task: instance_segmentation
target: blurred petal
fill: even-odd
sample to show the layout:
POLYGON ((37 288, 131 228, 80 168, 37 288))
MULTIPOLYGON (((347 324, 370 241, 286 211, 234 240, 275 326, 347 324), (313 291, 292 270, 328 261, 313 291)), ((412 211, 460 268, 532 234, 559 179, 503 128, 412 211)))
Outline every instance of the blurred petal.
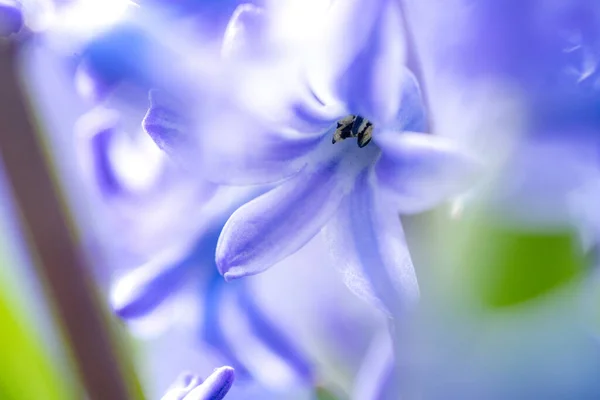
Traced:
POLYGON ((420 212, 436 205, 454 195, 458 195, 462 191, 466 190, 473 182, 478 166, 477 162, 459 149, 452 145, 448 140, 438 136, 411 132, 391 132, 387 131, 373 138, 382 150, 382 154, 375 167, 376 176, 381 188, 392 194, 398 204, 400 213, 411 213, 420 212))
POLYGON ((400 101, 396 110, 394 117, 385 124, 386 128, 401 131, 428 132, 427 121, 425 111, 425 107, 419 85, 414 75, 408 69, 403 67, 398 69, 402 71, 400 79, 401 79, 400 88, 396 95, 400 94, 400 101))
POLYGON ((188 249, 177 249, 138 268, 119 280, 113 289, 111 294, 113 309, 118 316, 125 319, 139 318, 151 312, 167 298, 175 292, 186 280, 193 264, 187 256, 188 249))
POLYGON ((259 273, 298 250, 316 234, 333 214, 348 189, 348 184, 338 160, 330 160, 313 171, 306 168, 271 191, 244 205, 232 215, 222 231, 217 248, 217 264, 221 273, 228 280, 259 273))
POLYGON ((203 383, 192 390, 183 400, 222 400, 230 389, 235 378, 234 369, 230 367, 221 367, 211 374, 203 383))
POLYGON ((337 102, 345 97, 340 95, 339 80, 345 75, 362 50, 368 45, 377 21, 387 0, 348 0, 348 1, 335 1, 322 16, 315 15, 315 19, 312 40, 312 56, 307 57, 308 68, 307 72, 310 83, 318 98, 327 104, 337 102))
POLYGON ((147 34, 137 27, 121 24, 95 37, 86 44, 82 51, 81 57, 90 76, 101 86, 107 88, 112 88, 124 81, 143 86, 149 85, 151 81, 149 66, 152 65, 150 55, 153 47, 158 46, 157 42, 152 40, 147 34))
POLYGON ((175 383, 168 389, 166 394, 160 400, 183 400, 188 393, 193 389, 202 384, 202 379, 189 372, 187 372, 180 375, 177 379, 175 383))
POLYGON ((207 344, 215 349, 227 364, 231 365, 236 369, 238 376, 242 379, 246 379, 250 377, 250 373, 240 359, 229 341, 225 333, 225 327, 221 320, 221 317, 225 311, 223 299, 228 289, 220 275, 216 274, 208 285, 207 290, 203 293, 205 301, 204 312, 204 319, 201 328, 201 339, 207 344))
POLYGON ((370 32, 369 40, 356 59, 338 84, 343 91, 343 97, 351 111, 361 115, 379 124, 388 124, 396 116, 401 105, 402 95, 407 83, 414 85, 415 81, 406 81, 410 72, 403 66, 406 56, 403 22, 398 2, 385 0, 376 22, 370 32))
POLYGON ((162 150, 166 152, 173 158, 178 159, 182 156, 181 154, 191 147, 193 142, 190 137, 191 133, 191 127, 185 119, 182 111, 184 106, 171 97, 166 93, 160 90, 153 89, 149 93, 150 106, 146 115, 143 120, 142 125, 144 129, 162 150))
POLYGON ((117 132, 119 121, 119 116, 117 112, 98 107, 83 116, 77 121, 76 130, 79 141, 79 149, 78 153, 82 167, 85 171, 87 177, 93 179, 98 189, 104 194, 109 195, 120 191, 121 187, 120 183, 114 172, 110 161, 109 152, 110 145, 112 138, 117 132))
POLYGON ((312 367, 310 363, 295 344, 274 322, 259 306, 255 300, 255 296, 251 292, 247 284, 237 289, 238 300, 240 308, 244 310, 249 324, 249 327, 256 337, 260 339, 268 348, 287 363, 295 372, 302 381, 312 383, 313 375, 312 367))
POLYGON ((368 350, 357 376, 351 399, 360 400, 395 400, 399 398, 397 392, 394 392, 393 370, 394 368, 394 350, 390 338, 390 333, 386 330, 385 332, 380 332, 373 340, 368 350))
POLYGON ((272 25, 278 16, 271 11, 251 4, 242 4, 236 10, 229 24, 223 41, 222 52, 224 58, 232 64, 239 81, 234 85, 235 95, 249 112, 257 116, 274 128, 284 127, 303 132, 313 133, 326 130, 342 112, 334 107, 327 107, 318 100, 312 92, 307 82, 299 78, 298 66, 293 62, 295 55, 290 58, 288 52, 292 52, 289 41, 281 45, 281 31, 277 31, 272 25), (243 69, 239 67, 240 63, 244 65, 243 69), (278 32, 270 35, 271 31, 278 32), (279 83, 286 82, 285 86, 279 83))
POLYGON ((265 10, 253 4, 245 4, 238 5, 229 22, 224 35, 222 47, 222 55, 227 58, 237 59, 241 57, 251 57, 254 52, 260 51, 262 42, 261 37, 267 23, 265 10))
POLYGON ((237 185, 260 184, 280 181, 300 171, 306 163, 305 156, 318 145, 321 140, 321 136, 311 136, 274 130, 261 124, 252 118, 248 119, 238 113, 233 115, 224 115, 216 127, 209 129, 218 133, 206 135, 201 139, 206 150, 203 154, 203 169, 207 172, 206 178, 213 182, 237 185))
POLYGON ((21 9, 21 5, 17 1, 11 0, 0 0, 0 37, 7 36, 11 34, 16 33, 22 28, 23 24, 23 17, 21 9))
POLYGON ((199 378, 189 373, 183 374, 174 385, 161 400, 219 400, 223 399, 231 387, 235 377, 233 368, 229 367, 222 367, 215 370, 204 382, 199 378))
POLYGON ((345 283, 356 295, 397 316, 418 300, 419 294, 418 286, 412 262, 404 239, 404 235, 398 214, 393 207, 374 191, 369 172, 365 171, 358 177, 355 188, 342 202, 339 210, 331 221, 324 227, 324 234, 331 248, 331 252, 336 266, 343 274, 345 283))
POLYGON ((237 358, 249 372, 252 378, 264 385, 273 389, 283 389, 299 384, 305 384, 312 377, 308 363, 274 324, 265 317, 245 295, 246 279, 226 284, 222 294, 219 317, 219 322, 226 342, 237 358))

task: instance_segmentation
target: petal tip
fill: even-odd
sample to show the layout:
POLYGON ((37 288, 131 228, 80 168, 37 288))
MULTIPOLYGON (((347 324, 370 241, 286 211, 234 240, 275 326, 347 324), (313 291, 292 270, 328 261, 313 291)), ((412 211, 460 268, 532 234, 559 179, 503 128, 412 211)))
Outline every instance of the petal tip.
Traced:
POLYGON ((224 367, 217 368, 206 380, 203 384, 206 388, 207 394, 206 399, 222 400, 231 388, 235 379, 235 373, 233 368, 228 366, 222 366, 224 367))
POLYGON ((248 275, 248 274, 239 267, 235 267, 228 270, 228 271, 223 274, 223 276, 226 282, 230 282, 244 277, 248 275))

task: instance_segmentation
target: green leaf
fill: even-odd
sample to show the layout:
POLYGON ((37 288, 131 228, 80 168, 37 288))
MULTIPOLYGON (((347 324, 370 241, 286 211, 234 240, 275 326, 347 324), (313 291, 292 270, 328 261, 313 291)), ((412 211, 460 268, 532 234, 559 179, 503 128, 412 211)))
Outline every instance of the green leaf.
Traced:
POLYGON ((7 400, 42 399, 47 400, 61 400, 76 399, 74 392, 68 385, 64 377, 59 375, 59 369, 52 362, 42 346, 39 334, 26 320, 23 316, 27 315, 22 307, 7 296, 7 291, 0 288, 0 342, 1 346, 0 367, 0 399, 7 400))
POLYGON ((496 308, 519 304, 543 295, 574 280, 585 271, 585 259, 574 233, 568 229, 548 229, 533 230, 529 228, 509 226, 498 221, 480 218, 471 225, 462 255, 464 271, 461 275, 469 292, 489 307, 496 308))

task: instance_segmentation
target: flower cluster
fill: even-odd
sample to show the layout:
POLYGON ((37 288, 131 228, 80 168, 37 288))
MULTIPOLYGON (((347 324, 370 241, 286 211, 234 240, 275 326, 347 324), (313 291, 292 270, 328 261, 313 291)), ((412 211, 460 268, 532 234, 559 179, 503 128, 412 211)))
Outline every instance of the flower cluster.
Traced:
MULTIPOLYGON (((143 2, 129 19, 84 43, 76 58, 75 81, 93 110, 80 119, 77 129, 83 173, 104 219, 100 223, 112 261, 111 304, 116 315, 134 326, 141 320, 158 319, 168 302, 177 304, 178 312, 166 319, 193 328, 196 345, 215 351, 218 362, 235 367, 239 385, 259 384, 264 393, 298 387, 318 392, 326 374, 288 322, 261 304, 252 275, 268 275, 321 238, 331 256, 324 262, 340 272, 339 279, 381 319, 371 351, 367 352, 354 393, 357 398, 441 397, 446 389, 455 388, 458 397, 489 398, 499 386, 506 397, 527 391, 492 367, 478 372, 478 360, 460 360, 470 334, 500 321, 496 310, 525 303, 502 328, 540 332, 540 325, 528 317, 540 310, 564 310, 575 305, 550 295, 586 278, 583 259, 597 245, 593 186, 600 173, 596 152, 598 144, 598 7, 584 2, 521 5, 518 1, 467 0, 414 2, 395 0, 217 2, 212 1, 143 2), (529 280, 513 267, 547 264, 543 279, 529 280), (460 368, 476 372, 478 383, 461 383, 460 368), (533 251, 550 245, 557 256, 550 260, 533 251), (426 347, 433 342, 446 347, 438 354, 426 347), (449 325, 445 338, 431 331, 445 329, 449 325), (440 385, 428 385, 438 373, 440 385), (537 298, 549 295, 550 306, 537 298)), ((203 383, 192 377, 163 399, 223 398, 232 383, 232 370, 225 367, 203 383)), ((585 369, 595 365, 581 349, 593 348, 578 330, 570 340, 582 346, 550 358, 555 365, 572 354, 580 355, 585 369)), ((571 379, 562 390, 587 395, 598 391, 587 379, 571 379)), ((547 375, 535 372, 531 378, 531 394, 547 393, 538 383, 547 375)), ((19 20, 4 21, 0 13, 0 33, 18 30, 19 20)), ((497 350, 477 356, 501 356, 497 350)), ((295 300, 280 294, 281 303, 295 300)), ((323 279, 315 272, 312 282, 323 279)))

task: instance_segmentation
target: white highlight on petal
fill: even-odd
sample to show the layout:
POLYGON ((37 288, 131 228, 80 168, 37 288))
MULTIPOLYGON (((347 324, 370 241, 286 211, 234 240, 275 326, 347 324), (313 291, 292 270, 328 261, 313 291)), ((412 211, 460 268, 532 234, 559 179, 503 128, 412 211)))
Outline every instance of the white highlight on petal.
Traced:
POLYGON ((132 190, 137 191, 145 190, 151 188, 162 171, 167 160, 164 152, 161 151, 148 135, 140 133, 134 137, 122 134, 113 136, 109 150, 108 156, 115 174, 121 183, 132 190))
POLYGON ((53 25, 60 26, 60 29, 76 33, 96 33, 110 26, 123 19, 132 7, 138 7, 137 3, 127 0, 79 0, 70 5, 65 7, 65 10, 56 15, 53 25))

